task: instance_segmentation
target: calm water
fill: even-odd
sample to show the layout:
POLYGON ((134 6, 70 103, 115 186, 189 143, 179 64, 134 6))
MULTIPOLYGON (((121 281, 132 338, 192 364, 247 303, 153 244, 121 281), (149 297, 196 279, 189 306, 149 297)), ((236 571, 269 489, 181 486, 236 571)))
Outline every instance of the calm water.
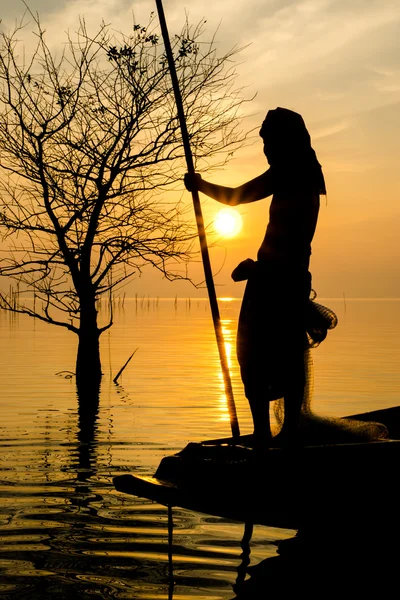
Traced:
MULTIPOLYGON (((0 334, 3 351, 0 369, 0 446, 0 596, 8 598, 60 598, 230 599, 235 596, 232 587, 240 571, 242 524, 174 508, 173 573, 169 571, 167 510, 158 504, 115 492, 111 477, 122 472, 153 474, 162 457, 181 449, 189 442, 230 434, 214 335, 207 300, 130 300, 115 306, 115 326, 102 337, 103 379, 99 409, 84 420, 79 415, 73 376, 76 340, 72 334, 25 318, 0 313, 0 334), (117 385, 111 381, 136 347, 137 351, 117 385)), ((314 352, 315 386, 314 410, 325 415, 344 415, 400 404, 400 300, 322 300, 338 313, 339 325, 314 352)), ((236 325, 240 303, 236 300, 220 302, 241 433, 251 432, 249 412, 241 388, 234 347, 236 325)), ((275 554, 277 541, 293 536, 293 531, 256 526, 251 543, 250 565, 275 554)))

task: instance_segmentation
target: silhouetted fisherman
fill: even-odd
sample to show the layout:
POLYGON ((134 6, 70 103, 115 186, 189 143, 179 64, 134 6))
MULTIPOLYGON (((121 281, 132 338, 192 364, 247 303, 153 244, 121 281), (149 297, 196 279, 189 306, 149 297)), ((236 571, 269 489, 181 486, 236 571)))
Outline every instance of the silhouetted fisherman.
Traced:
POLYGON ((323 172, 311 144, 310 136, 300 115, 290 110, 279 107, 268 112, 259 133, 264 143, 264 151, 270 167, 266 172, 241 186, 234 188, 214 184, 204 180, 199 174, 185 175, 185 185, 190 192, 194 188, 220 202, 232 206, 254 202, 272 195, 267 230, 255 261, 247 258, 231 274, 235 281, 248 279, 240 314, 237 339, 237 353, 246 396, 249 402, 253 419, 256 444, 269 445, 271 438, 269 402, 284 397, 284 419, 279 437, 283 443, 290 443, 297 440, 301 408, 305 395, 306 376, 305 351, 309 346, 306 323, 311 289, 311 276, 309 269, 312 242, 317 222, 321 194, 326 194, 323 172))

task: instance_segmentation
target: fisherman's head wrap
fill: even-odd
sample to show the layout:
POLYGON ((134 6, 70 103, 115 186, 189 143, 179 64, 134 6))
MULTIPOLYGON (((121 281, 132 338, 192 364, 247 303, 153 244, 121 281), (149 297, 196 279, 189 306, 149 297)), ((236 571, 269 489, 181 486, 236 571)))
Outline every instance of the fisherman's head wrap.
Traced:
POLYGON ((268 112, 259 133, 265 143, 265 153, 272 170, 276 173, 279 184, 287 186, 306 185, 311 185, 317 189, 320 194, 326 194, 325 182, 321 167, 311 144, 311 139, 301 115, 288 109, 279 107, 268 112))

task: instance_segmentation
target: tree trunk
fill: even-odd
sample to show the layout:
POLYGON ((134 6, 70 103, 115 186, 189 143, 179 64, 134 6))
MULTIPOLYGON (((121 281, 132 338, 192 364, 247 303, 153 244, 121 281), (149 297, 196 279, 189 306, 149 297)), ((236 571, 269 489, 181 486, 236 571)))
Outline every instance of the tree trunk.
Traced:
POLYGON ((102 377, 101 369, 99 335, 99 330, 97 324, 97 313, 94 296, 88 294, 87 297, 81 297, 81 304, 79 337, 76 366, 76 380, 78 388, 82 392, 98 389, 102 377))

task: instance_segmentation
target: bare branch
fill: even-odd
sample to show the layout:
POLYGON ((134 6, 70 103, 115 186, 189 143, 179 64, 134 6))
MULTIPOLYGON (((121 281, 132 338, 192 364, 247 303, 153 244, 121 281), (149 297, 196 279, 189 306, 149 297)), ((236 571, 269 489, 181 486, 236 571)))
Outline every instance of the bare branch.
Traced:
MULTIPOLYGON (((112 325, 112 313, 107 324, 100 328, 97 323, 96 302, 104 294, 112 294, 147 265, 153 266, 169 279, 187 278, 187 263, 194 255, 195 226, 176 190, 181 184, 184 168, 184 157, 171 83, 164 52, 155 23, 151 17, 147 26, 134 25, 130 36, 116 33, 103 23, 94 36, 89 34, 85 21, 81 19, 76 34, 68 34, 62 52, 55 54, 50 49, 38 16, 27 9, 35 26, 36 45, 28 59, 20 50, 19 33, 25 24, 20 24, 11 35, 0 31, 0 230, 3 241, 0 252, 0 276, 13 279, 24 292, 34 292, 37 306, 34 310, 22 304, 18 305, 4 294, 0 296, 0 306, 64 327, 80 335, 90 319, 98 334, 112 325)), ((227 157, 247 139, 239 128, 242 90, 235 88, 234 49, 221 56, 217 53, 214 38, 205 43, 202 23, 193 27, 187 22, 174 40, 173 47, 196 165, 203 170, 225 164, 227 157)))

